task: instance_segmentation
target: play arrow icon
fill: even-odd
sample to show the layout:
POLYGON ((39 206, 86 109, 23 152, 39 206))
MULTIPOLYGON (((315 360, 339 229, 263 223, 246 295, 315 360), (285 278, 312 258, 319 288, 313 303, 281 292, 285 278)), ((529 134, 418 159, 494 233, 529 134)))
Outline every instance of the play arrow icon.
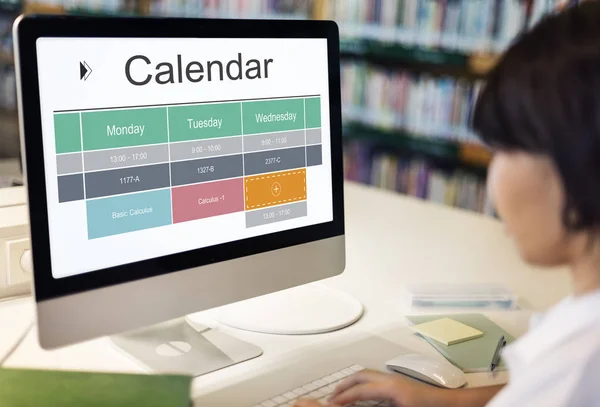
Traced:
POLYGON ((87 80, 87 79, 90 75, 92 71, 88 64, 84 61, 82 62, 80 62, 80 80, 87 80))

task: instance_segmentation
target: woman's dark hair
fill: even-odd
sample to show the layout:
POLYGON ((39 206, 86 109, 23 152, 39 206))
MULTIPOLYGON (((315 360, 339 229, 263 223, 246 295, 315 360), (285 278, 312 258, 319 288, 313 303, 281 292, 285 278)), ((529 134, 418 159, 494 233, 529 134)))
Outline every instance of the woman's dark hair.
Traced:
POLYGON ((580 230, 600 227, 600 1, 591 0, 558 14, 547 17, 530 31, 522 35, 507 51, 498 64, 489 74, 486 85, 481 93, 474 111, 473 127, 486 144, 499 150, 519 150, 547 156, 553 161, 562 179, 567 196, 567 202, 563 214, 563 221, 568 230, 580 230))

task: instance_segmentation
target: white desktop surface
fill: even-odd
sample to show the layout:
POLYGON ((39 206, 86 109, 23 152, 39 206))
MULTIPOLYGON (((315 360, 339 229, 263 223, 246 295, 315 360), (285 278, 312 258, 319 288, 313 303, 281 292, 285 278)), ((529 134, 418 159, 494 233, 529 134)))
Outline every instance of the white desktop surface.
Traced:
MULTIPOLYGON (((362 335, 378 335, 393 329, 397 334, 391 340, 413 351, 436 354, 430 346, 410 333, 403 318, 402 287, 408 283, 435 282, 495 282, 505 284, 520 297, 524 310, 486 313, 489 317, 517 337, 525 332, 532 309, 545 310, 569 293, 570 287, 566 270, 537 270, 522 263, 499 221, 466 211, 458 210, 347 182, 345 199, 346 211, 347 266, 345 274, 319 283, 348 292, 364 303, 366 312, 359 322, 350 327, 334 333, 300 336, 279 336, 245 332, 214 324, 214 309, 194 315, 194 320, 225 331, 259 346, 265 351, 262 357, 194 379, 193 397, 212 392, 268 371, 288 366, 292 376, 294 363, 302 358, 303 353, 348 342, 362 335)), ((34 329, 8 361, 6 366, 34 368, 129 372, 142 372, 138 365, 113 348, 106 337, 53 351, 44 351, 39 347, 34 329)), ((33 301, 29 298, 0 302, 0 356, 5 352, 33 318, 33 301)), ((501 373, 494 378, 485 373, 469 375, 469 385, 476 386, 506 381, 507 373, 501 373)))

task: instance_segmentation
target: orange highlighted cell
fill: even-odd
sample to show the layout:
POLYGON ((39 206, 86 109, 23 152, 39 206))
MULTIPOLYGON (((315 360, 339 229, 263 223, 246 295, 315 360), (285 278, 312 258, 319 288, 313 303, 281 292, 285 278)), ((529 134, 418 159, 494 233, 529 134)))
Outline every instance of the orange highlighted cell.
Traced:
POLYGON ((306 199, 306 169, 295 170, 271 173, 245 178, 245 206, 246 210, 250 210, 292 202, 298 201, 306 199))

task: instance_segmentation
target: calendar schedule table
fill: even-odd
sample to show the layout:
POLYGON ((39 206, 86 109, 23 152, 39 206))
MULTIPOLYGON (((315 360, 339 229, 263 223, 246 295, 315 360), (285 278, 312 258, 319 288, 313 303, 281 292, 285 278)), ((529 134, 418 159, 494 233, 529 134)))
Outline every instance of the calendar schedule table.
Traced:
POLYGON ((149 106, 54 112, 54 123, 58 180, 58 201, 62 203, 85 200, 86 205, 88 238, 92 239, 215 216, 245 212, 246 228, 307 216, 306 167, 322 165, 320 96, 316 95, 266 99, 255 99, 173 105, 149 106))

